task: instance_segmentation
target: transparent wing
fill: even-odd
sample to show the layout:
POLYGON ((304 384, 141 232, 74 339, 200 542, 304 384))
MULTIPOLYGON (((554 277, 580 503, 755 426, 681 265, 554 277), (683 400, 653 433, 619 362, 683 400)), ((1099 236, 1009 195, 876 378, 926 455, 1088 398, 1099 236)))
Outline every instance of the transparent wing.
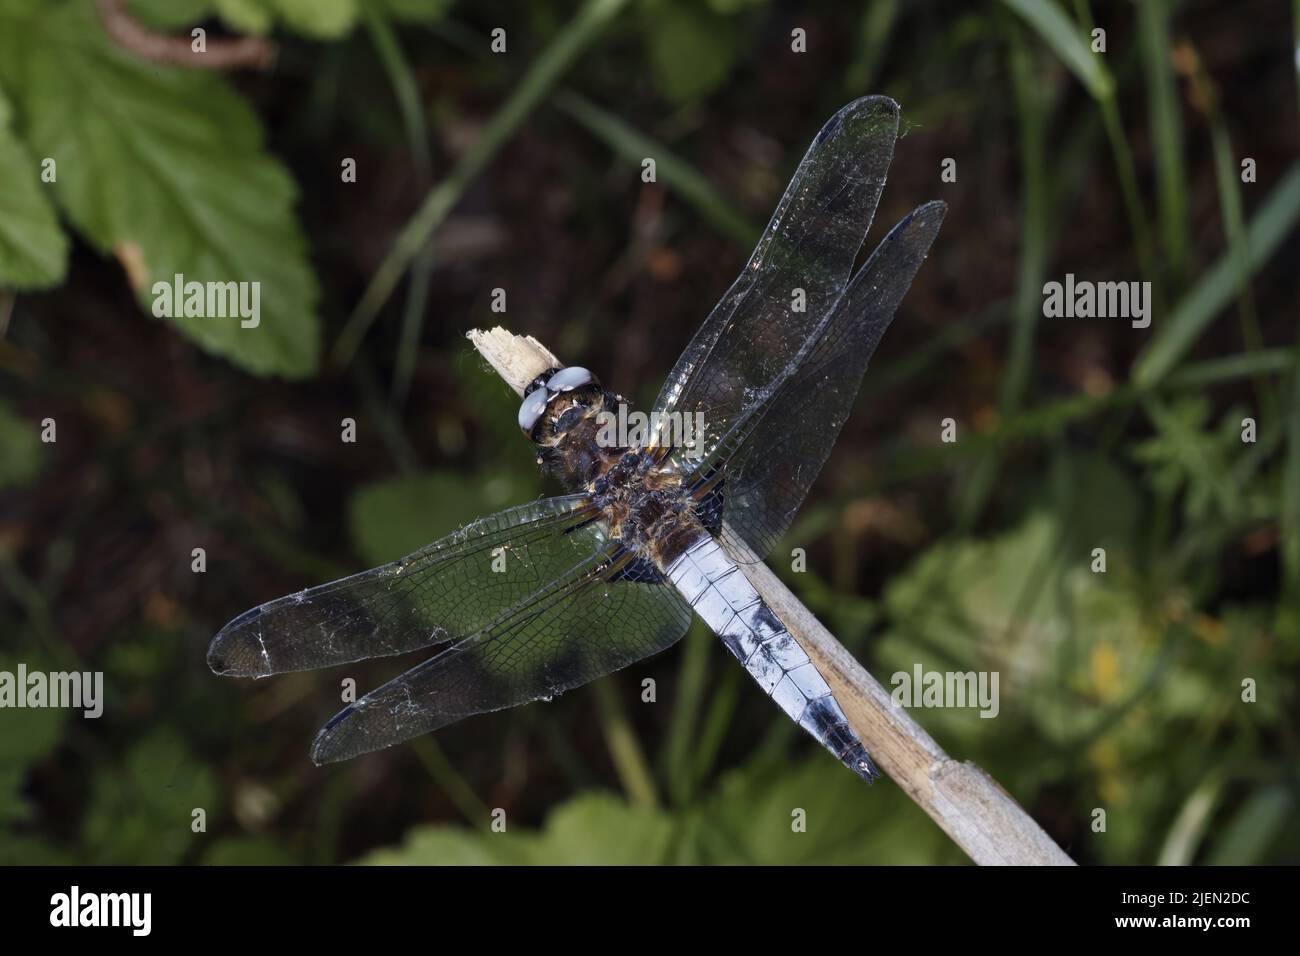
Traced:
POLYGON ((318 764, 342 760, 404 741, 467 717, 554 696, 668 648, 682 636, 690 622, 691 610, 672 588, 661 583, 640 583, 621 577, 618 545, 613 551, 582 562, 523 601, 483 629, 386 684, 341 711, 318 733, 310 756, 318 764))
POLYGON ((573 495, 531 502, 481 519, 407 557, 375 569, 275 600, 246 612, 228 623, 214 638, 207 653, 210 667, 219 674, 261 677, 281 672, 315 669, 378 656, 393 655, 476 633, 507 609, 605 546, 598 530, 588 522, 592 508, 585 496, 573 495))
POLYGON ((732 427, 756 391, 762 390, 782 375, 806 339, 842 293, 874 215, 897 137, 899 107, 888 97, 868 97, 850 103, 827 122, 806 153, 746 267, 697 332, 666 381, 654 406, 659 411, 702 412, 704 448, 711 448, 732 427), (804 300, 795 303, 800 289, 804 300))
POLYGON ((735 542, 736 535, 759 558, 766 556, 785 533, 827 458, 856 399, 867 365, 937 235, 946 210, 944 202, 932 202, 918 208, 895 226, 859 271, 805 355, 795 363, 790 374, 725 437, 713 455, 701 463, 696 482, 717 478, 718 469, 726 476, 720 488, 724 526, 722 538, 735 560, 751 560, 735 542))

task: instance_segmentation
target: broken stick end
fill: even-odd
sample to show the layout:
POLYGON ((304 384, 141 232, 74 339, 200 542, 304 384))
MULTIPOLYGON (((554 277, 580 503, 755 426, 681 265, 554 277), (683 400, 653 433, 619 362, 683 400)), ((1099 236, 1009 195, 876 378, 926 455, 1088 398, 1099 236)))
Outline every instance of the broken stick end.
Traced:
POLYGON ((516 335, 498 325, 490 330, 472 329, 466 334, 472 344, 505 382, 518 394, 522 396, 525 388, 539 375, 550 369, 563 367, 562 363, 549 350, 533 337, 516 335))

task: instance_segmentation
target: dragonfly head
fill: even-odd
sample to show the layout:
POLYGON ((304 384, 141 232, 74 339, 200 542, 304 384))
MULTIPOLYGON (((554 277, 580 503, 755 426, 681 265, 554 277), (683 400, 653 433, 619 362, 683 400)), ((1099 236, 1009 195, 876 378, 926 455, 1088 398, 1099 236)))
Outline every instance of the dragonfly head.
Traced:
POLYGON ((525 436, 535 442, 542 440, 547 432, 558 434, 564 430, 563 422, 567 413, 576 408, 580 410, 600 403, 603 398, 603 391, 597 378, 587 369, 575 366, 550 370, 538 377, 528 386, 518 414, 518 422, 525 436))

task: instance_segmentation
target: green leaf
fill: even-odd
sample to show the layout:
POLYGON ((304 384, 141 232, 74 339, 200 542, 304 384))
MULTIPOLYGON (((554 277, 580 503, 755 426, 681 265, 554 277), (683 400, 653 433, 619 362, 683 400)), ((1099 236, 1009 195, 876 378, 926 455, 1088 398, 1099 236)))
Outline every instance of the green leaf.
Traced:
POLYGON ((483 476, 435 473, 399 477, 374 483, 359 490, 350 501, 349 520, 353 540, 365 561, 376 565, 400 558, 459 528, 478 517, 526 501, 530 486, 523 478, 516 480, 508 473, 483 476))
POLYGON ((610 794, 597 793, 580 796, 554 809, 542 831, 519 831, 491 832, 472 831, 446 826, 423 827, 412 830, 401 848, 373 852, 358 862, 369 865, 621 865, 663 862, 672 832, 669 817, 658 811, 635 809, 610 794))
POLYGON ((729 76, 739 52, 738 25, 734 19, 716 14, 703 5, 679 0, 655 0, 643 6, 648 54, 658 87, 669 99, 682 103, 698 100, 715 90, 729 76))
POLYGON ((934 823, 895 786, 879 785, 868 788, 827 753, 818 751, 805 760, 774 772, 748 766, 725 776, 687 832, 690 838, 679 843, 677 862, 711 864, 806 865, 930 864, 965 860, 934 823))
POLYGON ((1171 497, 1186 489, 1185 511, 1189 522, 1196 524, 1204 521, 1214 513, 1237 519, 1245 502, 1233 484, 1232 464, 1240 453, 1240 412, 1234 409, 1225 413, 1216 430, 1209 425, 1210 403, 1204 395, 1189 395, 1165 404, 1152 398, 1146 407, 1157 430, 1156 435, 1134 445, 1134 457, 1148 467, 1152 486, 1171 497))
POLYGON ((338 38, 347 34, 355 27, 364 6, 379 14, 403 21, 430 23, 442 19, 454 5, 455 0, 131 0, 131 10, 143 23, 157 30, 170 31, 193 25, 216 13, 228 28, 240 32, 265 34, 277 24, 308 37, 325 40, 338 38))
POLYGON ((493 835, 495 839, 488 839, 478 832, 450 826, 427 826, 410 829, 400 847, 375 850, 355 862, 364 865, 400 866, 441 866, 527 865, 530 861, 525 843, 510 832, 493 835))
POLYGON ((77 866, 78 862, 75 855, 49 845, 38 839, 15 835, 10 835, 0 842, 0 866, 8 867, 13 866, 77 866))
POLYGON ((69 219, 100 252, 117 254, 130 268, 141 304, 151 304, 153 285, 183 274, 187 282, 260 282, 260 323, 245 329, 239 318, 174 318, 169 320, 202 347, 257 373, 302 377, 316 370, 319 349, 318 290, 308 259, 306 243, 292 212, 296 189, 284 166, 264 151, 258 119, 221 78, 208 72, 166 68, 134 61, 107 41, 90 4, 75 4, 0 26, 0 79, 15 93, 24 132, 38 154, 54 157, 59 165, 55 197, 69 219))
POLYGON ((48 2, 48 0, 0 0, 0 18, 7 17, 27 17, 37 15, 48 2))
POLYGON ((189 754, 182 739, 169 729, 160 729, 147 735, 129 751, 123 764, 96 775, 84 826, 83 840, 90 856, 82 862, 98 863, 167 865, 179 862, 195 836, 192 826, 194 809, 202 809, 210 822, 218 811, 218 791, 211 771, 189 754))
POLYGON ((551 861, 573 865, 623 865, 658 862, 664 858, 672 835, 671 821, 665 813, 630 806, 617 797, 598 793, 581 796, 561 806, 548 819, 545 830, 532 849, 535 862, 551 861))
MULTIPOLYGON (((999 670, 1003 712, 1011 703, 1027 712, 1046 734, 1059 733, 1064 702, 1059 695, 1044 695, 1040 700, 1020 697, 1040 684, 1040 675, 1051 673, 1070 632, 1055 555, 1063 538, 1059 519, 1050 511, 1033 512, 1019 528, 987 541, 963 539, 936 545, 888 582, 883 602, 893 625, 876 648, 885 675, 899 673, 911 675, 919 662, 925 670, 999 670)), ((927 710, 924 723, 944 739, 985 740, 1002 721, 979 719, 977 709, 927 710)))
POLYGON ((421 827, 409 832, 402 847, 372 852, 358 862, 373 865, 648 865, 666 863, 701 864, 860 864, 885 861, 909 863, 955 862, 961 857, 938 828, 900 791, 882 786, 869 790, 830 756, 820 752, 808 760, 774 772, 751 767, 730 773, 705 800, 674 813, 632 807, 619 797, 604 793, 585 793, 555 808, 540 831, 517 830, 508 824, 505 832, 474 831, 448 826, 421 827))
POLYGON ((214 7, 214 0, 130 0, 129 7, 130 12, 145 25, 155 30, 167 32, 175 31, 183 27, 192 27, 211 15, 214 7))
MULTIPOLYGON (((48 707, 44 708, 13 708, 4 711, 5 731, 0 736, 0 825, 26 819, 31 812, 22 795, 22 788, 29 768, 53 750, 60 740, 69 717, 76 712, 65 709, 48 707)), ((16 676, 18 657, 6 655, 0 657, 0 669, 16 676)), ((48 661, 26 658, 27 673, 47 670, 48 661)))
POLYGON ((0 489, 12 486, 23 486, 29 484, 39 474, 42 462, 42 446, 38 437, 36 425, 14 414, 6 404, 0 402, 0 449, 4 450, 0 457, 0 489))
POLYGON ((322 39, 333 39, 344 35, 352 29, 358 17, 357 0, 272 0, 285 26, 305 35, 322 39))
POLYGON ((240 837, 220 840, 209 847, 204 853, 201 860, 202 865, 211 866, 290 866, 296 862, 290 853, 283 848, 268 840, 251 837, 240 837))
POLYGON ((268 0, 214 0, 215 6, 224 24, 231 29, 240 32, 260 34, 268 33, 271 28, 273 16, 268 0))
MULTIPOLYGON (((46 288, 59 284, 66 273, 68 242, 46 193, 50 187, 40 182, 38 162, 11 130, 12 109, 0 91, 0 173, 4 178, 5 187, 0 190, 0 288, 23 290, 46 288)), ((0 464, 0 484, 5 469, 0 464)))

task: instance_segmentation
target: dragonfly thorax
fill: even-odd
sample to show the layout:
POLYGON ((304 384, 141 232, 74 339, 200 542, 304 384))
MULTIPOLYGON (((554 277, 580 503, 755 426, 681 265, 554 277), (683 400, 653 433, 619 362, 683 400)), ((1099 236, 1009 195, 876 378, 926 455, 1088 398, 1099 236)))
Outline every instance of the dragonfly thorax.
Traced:
POLYGON ((589 490, 593 501, 601 510, 610 533, 629 549, 664 567, 704 531, 695 514, 694 504, 680 471, 661 465, 658 456, 648 452, 629 450, 621 455, 605 472, 591 483, 589 490))

